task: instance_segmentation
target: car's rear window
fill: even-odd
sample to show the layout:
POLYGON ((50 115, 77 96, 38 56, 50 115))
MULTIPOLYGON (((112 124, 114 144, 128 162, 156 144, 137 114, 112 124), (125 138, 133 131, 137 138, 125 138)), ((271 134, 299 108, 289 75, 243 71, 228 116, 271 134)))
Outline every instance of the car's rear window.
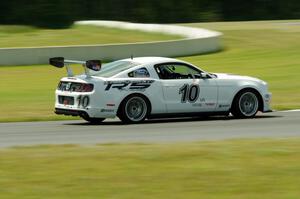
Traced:
POLYGON ((92 74, 93 76, 106 77, 111 77, 123 71, 138 65, 140 65, 140 63, 129 61, 115 61, 110 63, 104 64, 103 64, 100 71, 92 74))

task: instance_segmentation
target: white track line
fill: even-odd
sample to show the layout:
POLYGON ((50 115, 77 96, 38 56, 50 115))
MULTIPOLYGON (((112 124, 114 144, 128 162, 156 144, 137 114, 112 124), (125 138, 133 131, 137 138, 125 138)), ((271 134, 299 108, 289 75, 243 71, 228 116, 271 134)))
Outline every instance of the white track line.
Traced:
POLYGON ((90 25, 106 27, 123 29, 132 30, 136 30, 148 32, 157 32, 174 35, 181 35, 188 39, 203 38, 213 37, 222 35, 222 33, 205 29, 201 28, 186 27, 182 26, 175 25, 153 24, 132 23, 128 22, 114 21, 91 20, 90 20, 88 21, 79 21, 75 22, 75 24, 82 25, 90 25))
POLYGON ((277 112, 300 112, 300 109, 293 109, 295 110, 291 110, 279 111, 277 112))

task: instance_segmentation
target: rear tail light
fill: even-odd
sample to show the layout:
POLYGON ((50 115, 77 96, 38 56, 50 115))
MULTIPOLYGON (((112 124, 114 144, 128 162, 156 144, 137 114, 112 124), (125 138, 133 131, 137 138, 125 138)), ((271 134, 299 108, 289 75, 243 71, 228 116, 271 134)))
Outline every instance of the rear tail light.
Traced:
POLYGON ((77 92, 92 92, 94 88, 94 85, 92 84, 81 83, 71 82, 60 82, 58 86, 58 90, 64 91, 77 92))
POLYGON ((89 92, 93 91, 93 87, 95 87, 91 84, 81 84, 81 86, 79 90, 76 92, 89 92))

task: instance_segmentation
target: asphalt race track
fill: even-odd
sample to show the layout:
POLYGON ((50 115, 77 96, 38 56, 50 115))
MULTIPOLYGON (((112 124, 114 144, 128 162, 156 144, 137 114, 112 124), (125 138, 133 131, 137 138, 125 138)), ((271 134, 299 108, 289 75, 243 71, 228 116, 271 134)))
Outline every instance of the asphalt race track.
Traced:
POLYGON ((128 125, 122 125, 120 121, 116 120, 108 120, 100 125, 91 125, 81 120, 76 121, 35 122, 5 123, 0 123, 0 147, 22 146, 48 144, 85 144, 108 143, 126 143, 130 142, 139 143, 163 143, 208 140, 213 140, 243 138, 268 137, 282 138, 287 137, 300 136, 300 111, 292 111, 290 112, 276 112, 264 114, 259 114, 256 118, 250 119, 235 119, 231 117, 192 118, 166 119, 147 121, 142 124, 128 125))

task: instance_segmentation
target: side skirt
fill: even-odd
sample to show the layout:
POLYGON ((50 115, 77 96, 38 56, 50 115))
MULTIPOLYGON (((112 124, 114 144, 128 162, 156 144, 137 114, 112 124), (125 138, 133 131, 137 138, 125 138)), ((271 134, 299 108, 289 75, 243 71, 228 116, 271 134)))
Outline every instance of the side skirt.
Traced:
POLYGON ((148 116, 148 119, 161 118, 167 118, 184 117, 193 117, 210 116, 228 116, 230 112, 229 111, 226 111, 222 112, 204 112, 184 113, 170 113, 156 114, 152 114, 148 116))

